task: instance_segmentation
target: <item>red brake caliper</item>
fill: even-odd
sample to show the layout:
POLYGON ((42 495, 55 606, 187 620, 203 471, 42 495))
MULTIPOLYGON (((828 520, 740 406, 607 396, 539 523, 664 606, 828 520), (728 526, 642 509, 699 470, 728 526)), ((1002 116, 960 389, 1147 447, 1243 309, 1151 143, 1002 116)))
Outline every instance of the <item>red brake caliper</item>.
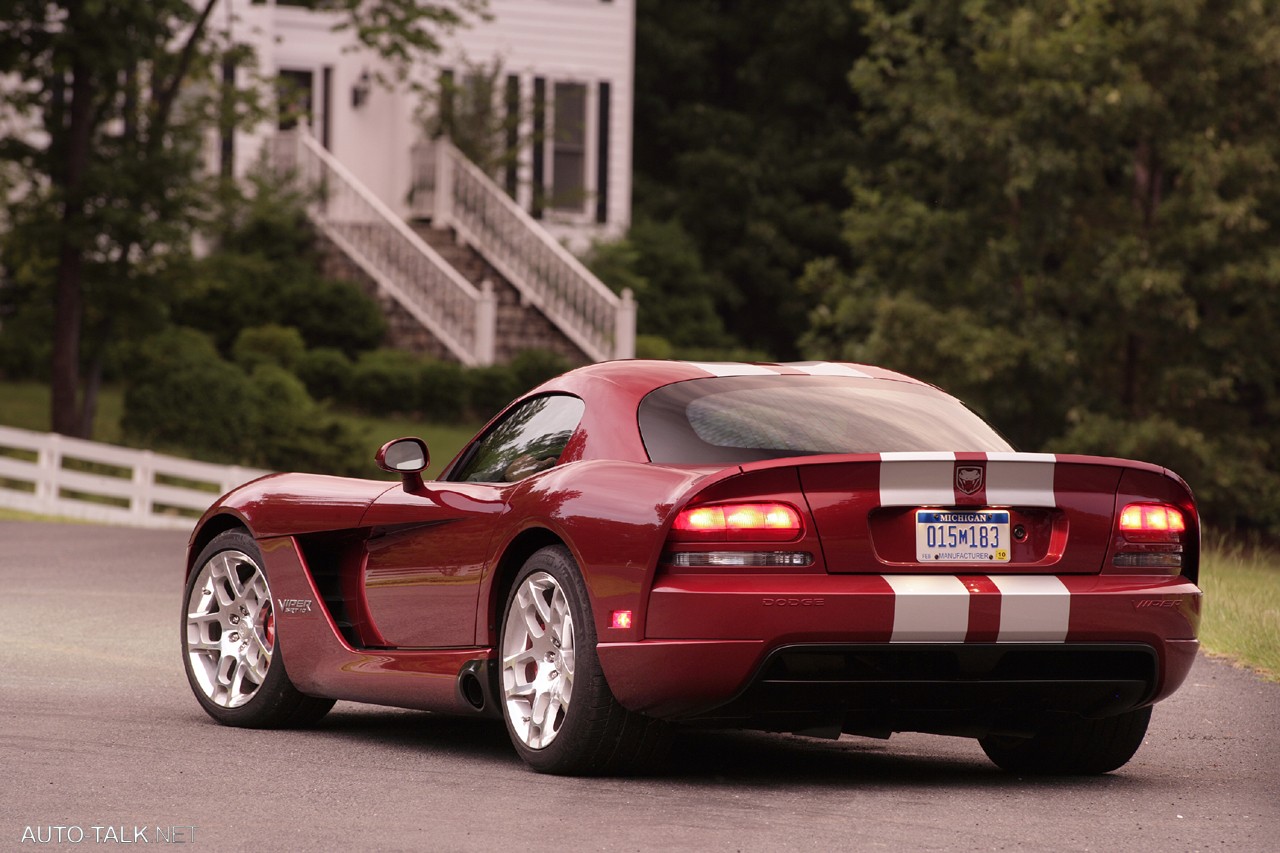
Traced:
POLYGON ((268 609, 264 622, 264 633, 267 644, 269 648, 274 648, 275 630, 274 609, 268 609))

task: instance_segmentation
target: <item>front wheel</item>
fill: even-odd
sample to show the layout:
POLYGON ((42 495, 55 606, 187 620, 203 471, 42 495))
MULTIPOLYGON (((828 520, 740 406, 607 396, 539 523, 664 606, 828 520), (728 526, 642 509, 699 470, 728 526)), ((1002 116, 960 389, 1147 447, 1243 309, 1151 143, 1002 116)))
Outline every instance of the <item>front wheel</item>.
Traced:
POLYGON ((538 772, 570 775, 633 772, 661 759, 670 737, 666 723, 628 711, 617 703, 605 680, 596 651, 596 634, 585 584, 570 553, 562 546, 548 546, 530 557, 517 576, 506 601, 500 639, 503 716, 511 739, 522 759, 538 772))
POLYGON ((333 705, 334 701, 302 695, 288 679, 278 641, 274 606, 261 554, 254 539, 242 530, 229 530, 217 536, 203 549, 186 584, 182 622, 183 660, 188 681, 199 703, 210 716, 224 725, 255 728, 301 727, 318 721, 333 705))
POLYGON ((1141 745, 1151 716, 1150 706, 1118 715, 1100 719, 1080 719, 1046 729, 1029 738, 990 736, 980 739, 980 745, 991 760, 999 767, 1010 772, 1038 775, 1095 775, 1113 771, 1129 761, 1141 745))

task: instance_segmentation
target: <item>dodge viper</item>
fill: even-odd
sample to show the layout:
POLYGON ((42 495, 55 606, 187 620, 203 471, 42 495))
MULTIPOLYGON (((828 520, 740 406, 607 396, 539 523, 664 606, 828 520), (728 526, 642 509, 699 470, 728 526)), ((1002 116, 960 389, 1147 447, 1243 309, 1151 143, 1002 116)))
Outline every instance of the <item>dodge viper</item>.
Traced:
POLYGON ((416 437, 388 442, 375 458, 399 483, 292 473, 266 476, 222 496, 199 520, 188 546, 181 631, 184 667, 197 701, 220 724, 262 728, 312 725, 339 700, 502 718, 517 753, 536 771, 571 774, 626 772, 658 763, 674 727, 737 727, 831 738, 912 731, 973 737, 997 766, 1018 773, 1089 774, 1109 772, 1128 762, 1143 741, 1153 705, 1180 687, 1197 653, 1200 518, 1190 489, 1177 475, 1154 464, 1110 458, 1016 452, 999 433, 953 397, 930 385, 879 367, 841 363, 741 364, 641 361, 606 362, 573 370, 525 394, 494 418, 433 481, 424 479, 429 449, 416 437))

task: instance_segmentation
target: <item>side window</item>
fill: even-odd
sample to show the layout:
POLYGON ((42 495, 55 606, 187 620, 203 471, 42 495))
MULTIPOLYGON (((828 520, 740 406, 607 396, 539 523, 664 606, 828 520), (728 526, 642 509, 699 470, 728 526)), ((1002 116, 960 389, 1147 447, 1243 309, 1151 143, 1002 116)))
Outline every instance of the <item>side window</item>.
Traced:
POLYGON ((481 439, 461 465, 448 479, 456 481, 483 482, 514 482, 554 466, 558 461, 583 414, 585 405, 579 398, 562 395, 550 395, 526 401, 510 413, 481 439))

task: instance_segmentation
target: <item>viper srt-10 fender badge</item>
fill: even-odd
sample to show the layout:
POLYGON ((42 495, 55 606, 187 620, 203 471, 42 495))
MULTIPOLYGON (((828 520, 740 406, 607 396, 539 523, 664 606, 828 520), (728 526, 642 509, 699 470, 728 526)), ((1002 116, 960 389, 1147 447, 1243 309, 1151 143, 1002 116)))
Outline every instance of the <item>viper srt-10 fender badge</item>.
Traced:
POLYGON ((956 488, 963 493, 972 495, 982 488, 984 475, 983 468, 975 466, 966 466, 956 468, 956 488))
POLYGON ((313 603, 311 599, 285 599, 277 598, 277 603, 280 610, 286 614, 296 614, 312 612, 312 605, 313 603))
POLYGON ((804 607, 825 606, 825 599, 820 597, 778 598, 767 597, 762 599, 763 606, 772 607, 800 606, 804 607))

